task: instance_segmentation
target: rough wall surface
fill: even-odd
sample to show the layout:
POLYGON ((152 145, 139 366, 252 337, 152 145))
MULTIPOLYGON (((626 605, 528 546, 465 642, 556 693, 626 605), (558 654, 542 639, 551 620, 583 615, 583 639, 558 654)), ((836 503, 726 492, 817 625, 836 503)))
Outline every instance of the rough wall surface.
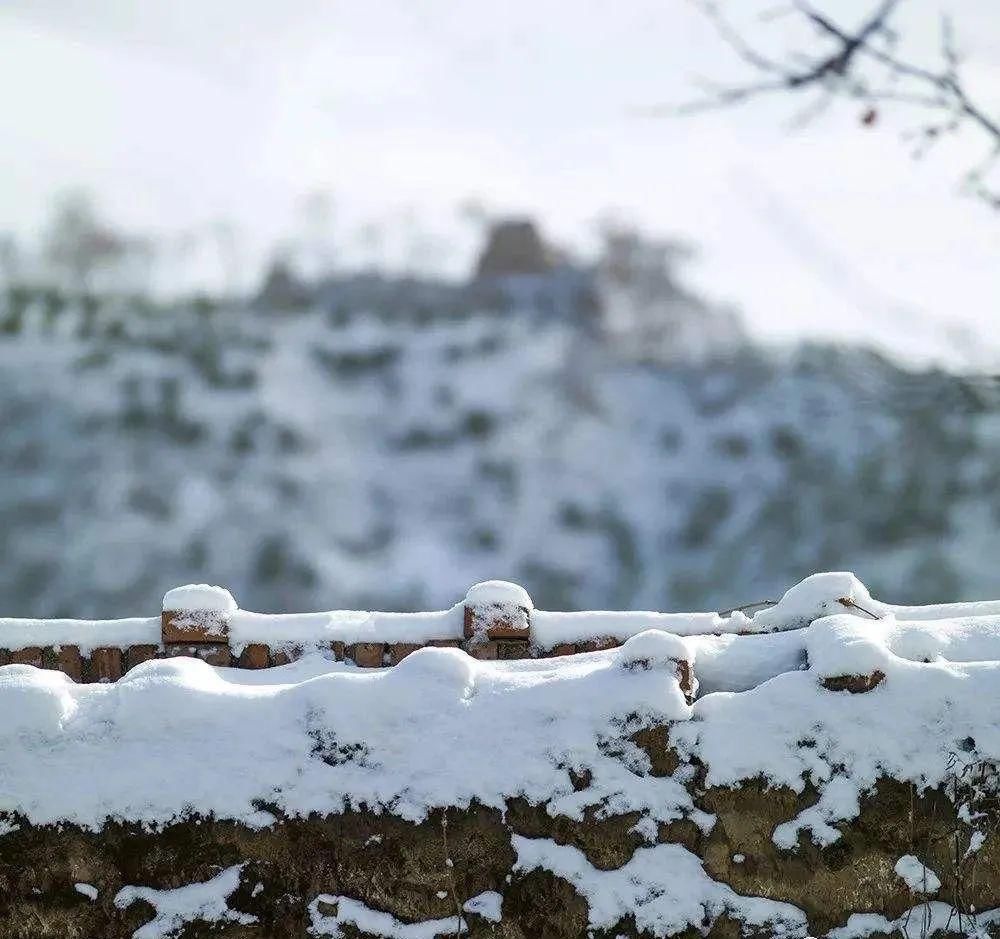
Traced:
MULTIPOLYGON (((456 908, 487 892, 499 893, 500 922, 464 911, 461 922, 470 935, 519 938, 647 935, 628 914, 605 928, 590 928, 588 899, 567 879, 543 868, 520 867, 511 836, 545 840, 579 849, 596 871, 620 870, 645 849, 633 830, 637 814, 577 820, 547 814, 546 807, 512 799, 504 812, 479 806, 435 811, 422 824, 364 811, 304 819, 286 818, 262 830, 216 819, 192 819, 154 831, 116 822, 95 833, 73 826, 19 826, 0 840, 0 935, 5 939, 115 939, 149 935, 265 937, 416 935, 399 926, 443 920, 441 935, 453 935, 460 921, 456 908), (209 881, 234 866, 239 870, 224 904, 229 912, 254 917, 255 922, 195 918, 174 924, 157 917, 157 906, 144 899, 115 904, 122 890, 134 884, 165 891, 209 881), (318 896, 351 898, 370 910, 390 914, 398 923, 396 931, 365 932, 348 922, 333 924, 337 900, 314 902, 318 896), (95 899, 77 891, 76 883, 95 887, 95 899)), ((919 923, 921 900, 893 870, 899 857, 915 853, 941 877, 940 898, 961 909, 992 910, 1000 906, 1000 840, 994 832, 972 858, 961 859, 970 846, 971 830, 957 818, 949 796, 937 790, 918 795, 911 786, 884 779, 864 801, 858 819, 843 828, 843 840, 824 850, 805 842, 795 851, 779 851, 770 840, 775 826, 794 817, 808 800, 787 790, 765 790, 758 785, 706 790, 696 801, 719 820, 707 836, 691 823, 660 825, 655 844, 679 844, 702 858, 707 874, 741 894, 785 902, 804 911, 810 935, 826 935, 858 912, 876 912, 894 921, 916 907, 910 918, 919 923)), ((706 908, 703 920, 677 934, 734 937, 746 928, 736 915, 706 908)), ((749 926, 749 935, 773 936, 772 926, 749 926)))

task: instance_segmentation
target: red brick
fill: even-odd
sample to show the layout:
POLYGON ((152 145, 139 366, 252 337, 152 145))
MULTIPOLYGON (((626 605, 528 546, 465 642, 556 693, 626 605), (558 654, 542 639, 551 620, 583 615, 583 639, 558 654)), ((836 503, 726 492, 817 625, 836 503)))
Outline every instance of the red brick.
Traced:
POLYGON ((495 641, 487 641, 470 645, 467 650, 472 657, 482 660, 496 660, 498 657, 498 643, 495 641))
POLYGON ((337 661, 344 661, 345 655, 345 643, 342 641, 333 641, 331 644, 331 649, 333 653, 334 657, 337 661))
POLYGON ((270 660, 270 651, 267 645, 254 643, 245 646, 239 657, 239 667, 249 669, 259 669, 268 667, 270 660))
POLYGON ((165 611, 161 614, 161 628, 162 640, 164 644, 218 643, 227 639, 231 614, 215 611, 165 611))
POLYGON ((346 655, 359 666, 368 668, 381 667, 383 663, 384 643, 356 643, 346 648, 346 655))
POLYGON ((600 651, 616 647, 621 644, 618 640, 612 637, 598 637, 582 642, 576 643, 576 650, 578 653, 600 651))
POLYGON ((563 644, 558 644, 548 651, 548 655, 553 657, 560 656, 571 655, 576 652, 576 645, 573 643, 561 643, 563 644))
POLYGON ((113 682, 118 680, 122 674, 123 655, 121 649, 109 647, 92 649, 87 678, 94 682, 113 682))
POLYGON ((496 604, 480 606, 466 606, 464 613, 464 636, 468 639, 485 632, 488 639, 528 639, 530 632, 530 615, 527 609, 520 607, 511 610, 496 604))
POLYGON ((142 663, 156 658, 159 652, 159 647, 151 644, 142 644, 128 647, 125 653, 125 671, 127 672, 138 665, 142 663))
POLYGON ((398 664, 403 658, 422 647, 418 644, 412 643, 394 643, 389 645, 389 653, 390 663, 394 665, 398 664))
POLYGON ((41 647, 28 647, 10 652, 10 664, 23 664, 32 665, 39 668, 43 667, 43 653, 41 647))
POLYGON ((217 644, 200 646, 197 653, 199 657, 209 664, 218 667, 228 667, 232 665, 232 655, 228 644, 217 644))
POLYGON ((292 660, 293 656, 292 651, 284 648, 272 652, 271 658, 274 666, 281 666, 289 664, 292 660))
POLYGON ((529 642, 525 640, 501 640, 497 642, 497 658, 503 660, 513 660, 531 658, 531 650, 529 642))
POLYGON ((55 650, 55 667, 76 682, 82 682, 82 659, 79 647, 75 645, 64 645, 55 650))
POLYGON ((463 643, 461 639, 456 638, 454 639, 433 639, 428 642, 428 646, 435 647, 460 648, 462 647, 463 643))

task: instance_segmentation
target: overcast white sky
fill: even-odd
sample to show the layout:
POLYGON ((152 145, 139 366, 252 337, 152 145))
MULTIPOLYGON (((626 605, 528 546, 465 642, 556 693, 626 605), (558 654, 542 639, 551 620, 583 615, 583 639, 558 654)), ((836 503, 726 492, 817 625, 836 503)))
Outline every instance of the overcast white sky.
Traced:
MULTIPOLYGON (((712 296, 739 304, 752 326, 770 337, 813 335, 870 339, 919 356, 952 356, 951 330, 966 327, 977 352, 1000 346, 995 333, 1000 294, 1000 214, 956 193, 959 174, 981 151, 959 142, 921 162, 912 161, 898 131, 916 122, 892 119, 862 130, 855 108, 841 108, 802 129, 789 129, 797 104, 786 100, 692 118, 640 118, 635 109, 690 97, 696 78, 731 76, 738 65, 693 5, 683 0, 516 0, 509 2, 238 0, 0 0, 0 226, 26 237, 38 229, 54 193, 72 184, 88 187, 113 219, 132 228, 172 231, 230 218, 241 227, 248 256, 290 229, 297 197, 316 188, 333 192, 344 240, 365 218, 404 220, 409 213, 457 249, 469 250, 454 211, 459 200, 476 196, 492 209, 536 212, 556 238, 580 243, 597 213, 614 207, 657 233, 683 235, 703 251, 689 278, 712 296)), ((953 0, 949 5, 968 59, 969 83, 1000 105, 1000 15, 994 0, 953 0)), ((918 52, 934 53, 940 4, 911 0, 901 23, 918 52)), ((825 6, 848 23, 867 3, 841 0, 825 6)), ((769 28, 776 41, 788 41, 781 21, 769 28)))

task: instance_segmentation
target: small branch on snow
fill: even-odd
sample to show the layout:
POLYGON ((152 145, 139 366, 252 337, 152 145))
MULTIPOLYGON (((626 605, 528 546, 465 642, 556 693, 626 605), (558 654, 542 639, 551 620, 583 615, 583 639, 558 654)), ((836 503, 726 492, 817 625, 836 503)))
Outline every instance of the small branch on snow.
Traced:
POLYGON ((863 607, 851 598, 847 597, 841 597, 836 601, 845 607, 851 609, 855 609, 863 613, 876 620, 882 619, 879 615, 863 607))

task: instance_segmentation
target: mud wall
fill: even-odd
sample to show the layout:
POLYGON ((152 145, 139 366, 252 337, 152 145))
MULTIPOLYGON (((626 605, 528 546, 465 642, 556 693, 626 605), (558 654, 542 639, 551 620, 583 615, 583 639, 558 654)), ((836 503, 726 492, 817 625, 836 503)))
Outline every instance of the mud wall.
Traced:
MULTIPOLYGON (((115 822, 94 833, 71 826, 33 827, 15 815, 0 816, 0 938, 9 939, 200 937, 420 936, 465 934, 519 939, 664 935, 639 928, 633 915, 595 929, 588 892, 548 869, 518 864, 518 839, 542 839, 577 849, 596 876, 617 871, 653 850, 634 829, 639 813, 602 817, 592 810, 581 820, 550 816, 545 807, 514 798, 502 812, 477 806, 436 810, 420 825, 363 810, 306 819, 280 817, 258 829, 197 816, 153 831, 115 822), (173 918, 175 891, 210 882, 226 870, 234 873, 218 904, 173 918), (339 906, 365 909, 374 932, 338 916, 339 906), (494 908, 481 916, 469 899, 492 896, 494 908), (128 896, 136 885, 154 891, 150 899, 128 896)), ((972 852, 970 828, 957 816, 952 794, 940 790, 918 793, 913 787, 884 778, 863 801, 860 813, 835 844, 821 849, 802 838, 796 850, 778 850, 771 837, 775 827, 809 805, 813 796, 748 784, 736 789, 699 789, 697 771, 690 782, 698 806, 716 817, 707 833, 688 820, 658 826, 656 845, 676 845, 698 856, 710 878, 740 894, 785 902, 801 910, 810 936, 824 936, 860 912, 919 922, 931 898, 907 885, 894 869, 900 857, 914 854, 941 879, 933 898, 965 912, 1000 908, 1000 839, 995 830, 972 852)), ((674 934, 689 936, 788 935, 772 926, 742 922, 738 912, 706 905, 699 921, 674 934)), ((661 727, 637 739, 650 753, 656 774, 678 769, 661 727)), ((964 935, 972 918, 955 918, 950 934, 964 935)), ((966 811, 998 813, 996 803, 970 806, 966 811)), ((1000 935, 987 921, 980 935, 1000 935)), ((589 780, 577 777, 573 785, 585 789, 589 780)))

